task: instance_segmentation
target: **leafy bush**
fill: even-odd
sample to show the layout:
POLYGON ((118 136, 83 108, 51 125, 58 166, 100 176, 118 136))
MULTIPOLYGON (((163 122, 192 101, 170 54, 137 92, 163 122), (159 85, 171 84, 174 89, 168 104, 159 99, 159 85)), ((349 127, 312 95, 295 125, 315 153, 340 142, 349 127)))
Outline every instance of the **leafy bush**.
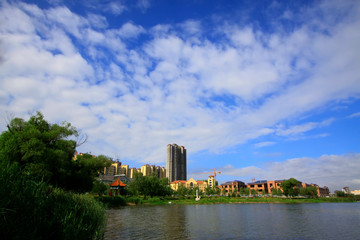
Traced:
POLYGON ((104 196, 100 197, 95 197, 95 199, 101 202, 107 206, 107 207, 111 207, 124 206, 126 205, 126 201, 124 197, 120 196, 104 196))
POLYGON ((142 204, 143 202, 141 198, 134 196, 126 198, 126 202, 129 203, 133 203, 137 205, 138 204, 142 204))
POLYGON ((28 175, 22 174, 18 166, 4 162, 0 158, 0 239, 102 239, 105 223, 105 212, 104 207, 93 199, 87 196, 70 193, 50 186, 43 182, 36 182, 28 175))

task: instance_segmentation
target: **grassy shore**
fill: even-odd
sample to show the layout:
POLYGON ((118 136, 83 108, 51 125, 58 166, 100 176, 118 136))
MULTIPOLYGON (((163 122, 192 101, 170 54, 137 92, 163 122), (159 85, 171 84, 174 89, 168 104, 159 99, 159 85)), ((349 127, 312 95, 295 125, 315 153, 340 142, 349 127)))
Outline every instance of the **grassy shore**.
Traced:
MULTIPOLYGON (((308 203, 314 203, 337 202, 355 202, 355 199, 347 198, 292 198, 262 197, 247 198, 243 197, 204 197, 197 201, 193 198, 186 199, 172 198, 163 198, 155 197, 153 198, 142 199, 136 204, 155 205, 182 204, 208 204, 231 203, 281 203, 285 204, 308 203)), ((128 202, 128 205, 136 205, 129 202, 128 202)))

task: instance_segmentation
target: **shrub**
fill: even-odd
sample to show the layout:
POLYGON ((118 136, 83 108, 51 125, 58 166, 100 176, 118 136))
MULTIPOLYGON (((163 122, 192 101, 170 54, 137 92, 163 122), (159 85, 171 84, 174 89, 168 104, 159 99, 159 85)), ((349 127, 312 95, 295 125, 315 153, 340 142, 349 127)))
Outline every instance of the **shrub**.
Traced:
POLYGON ((107 206, 108 207, 113 207, 124 206, 126 205, 126 201, 124 197, 120 196, 104 196, 100 197, 95 197, 95 199, 101 202, 107 206))
POLYGON ((138 197, 134 196, 126 198, 126 202, 128 203, 141 204, 143 203, 142 199, 138 197))
POLYGON ((105 208, 99 203, 87 196, 66 192, 62 190, 54 188, 43 182, 34 182, 30 176, 22 174, 18 167, 5 162, 0 159, 0 239, 102 239, 105 223, 105 208))

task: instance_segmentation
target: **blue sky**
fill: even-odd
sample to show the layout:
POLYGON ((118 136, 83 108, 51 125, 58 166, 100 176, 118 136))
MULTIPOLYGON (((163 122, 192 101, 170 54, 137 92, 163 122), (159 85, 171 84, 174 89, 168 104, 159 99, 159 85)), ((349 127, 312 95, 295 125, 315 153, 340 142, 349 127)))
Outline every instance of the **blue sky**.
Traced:
POLYGON ((353 189, 360 189, 360 157, 359 140, 360 126, 360 4, 356 1, 200 1, 179 0, 175 1, 102 1, 98 0, 62 1, 57 0, 39 1, 0 1, 0 93, 1 131, 5 130, 9 116, 28 118, 30 112, 41 111, 49 121, 59 123, 66 120, 88 135, 89 140, 77 150, 117 158, 135 168, 147 163, 166 166, 166 144, 176 143, 188 149, 188 176, 204 180, 215 167, 221 174, 217 176, 220 183, 235 179, 250 183, 252 178, 273 180, 294 177, 301 181, 330 187, 331 191, 347 186, 353 189))

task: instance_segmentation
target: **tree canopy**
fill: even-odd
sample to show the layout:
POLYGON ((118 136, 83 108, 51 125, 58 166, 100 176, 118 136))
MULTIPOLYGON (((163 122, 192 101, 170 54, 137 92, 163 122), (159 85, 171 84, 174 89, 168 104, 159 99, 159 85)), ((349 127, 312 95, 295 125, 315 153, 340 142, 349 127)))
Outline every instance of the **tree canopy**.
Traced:
POLYGON ((281 183, 281 187, 285 196, 297 196, 299 193, 299 187, 298 187, 300 183, 299 181, 293 178, 289 178, 291 179, 285 180, 281 183))
POLYGON ((307 186, 309 187, 301 188, 300 187, 299 193, 304 196, 315 197, 317 197, 317 188, 314 186, 307 186))
POLYGON ((76 140, 79 136, 79 131, 68 122, 64 122, 60 124, 51 124, 46 121, 41 113, 38 112, 27 121, 20 118, 14 118, 7 126, 7 131, 2 132, 0 139, 0 159, 9 163, 18 165, 23 173, 29 175, 38 180, 43 180, 53 185, 70 190, 80 191, 90 191, 94 178, 98 173, 107 163, 108 158, 104 156, 94 157, 88 154, 85 154, 76 160, 73 160, 77 145, 76 140))
POLYGON ((164 196, 171 195, 172 191, 172 190, 168 184, 168 179, 166 178, 160 179, 156 176, 155 175, 147 176, 143 176, 142 173, 136 173, 133 180, 130 182, 129 187, 129 193, 133 195, 144 195, 144 197, 149 196, 151 197, 156 196, 164 196))

